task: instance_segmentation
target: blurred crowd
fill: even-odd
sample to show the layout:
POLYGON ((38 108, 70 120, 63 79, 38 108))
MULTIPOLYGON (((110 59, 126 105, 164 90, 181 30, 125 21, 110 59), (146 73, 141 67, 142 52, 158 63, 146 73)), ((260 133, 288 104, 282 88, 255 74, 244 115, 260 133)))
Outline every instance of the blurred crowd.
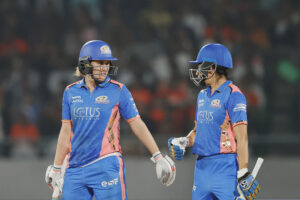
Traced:
MULTIPOLYGON (((11 0, 0 2, 0 61, 0 156, 43 156, 47 154, 47 146, 58 134, 61 124, 61 103, 63 90, 69 84, 78 80, 73 76, 80 48, 87 41, 97 39, 104 40, 111 46, 113 53, 119 60, 116 64, 119 68, 118 75, 113 78, 127 85, 134 97, 141 115, 155 137, 161 135, 173 136, 184 135, 193 127, 195 111, 195 101, 199 89, 189 80, 188 69, 188 61, 195 59, 201 46, 210 42, 218 42, 227 46, 233 55, 234 67, 229 78, 240 87, 247 98, 248 106, 249 135, 276 134, 299 133, 297 125, 300 108, 300 76, 298 51, 300 46, 300 4, 298 0, 213 0, 209 1, 177 0, 133 0, 129 1, 113 0, 11 0)), ((129 129, 125 127, 121 135, 125 137, 129 129)))

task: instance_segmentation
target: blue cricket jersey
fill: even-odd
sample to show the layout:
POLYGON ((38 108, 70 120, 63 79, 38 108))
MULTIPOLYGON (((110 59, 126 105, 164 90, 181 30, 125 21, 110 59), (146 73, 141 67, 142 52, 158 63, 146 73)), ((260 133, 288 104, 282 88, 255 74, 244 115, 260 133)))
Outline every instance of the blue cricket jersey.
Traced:
POLYGON ((121 147, 119 143, 120 132, 120 128, 119 124, 121 115, 125 120, 130 121, 136 119, 139 115, 137 108, 130 92, 125 85, 122 84, 107 77, 104 83, 97 85, 92 94, 85 84, 84 78, 81 80, 66 87, 63 97, 62 114, 62 119, 63 123, 70 122, 72 127, 72 134, 69 149, 69 167, 77 167, 85 165, 95 160, 104 155, 115 152, 121 152, 121 147))
POLYGON ((196 113, 196 117, 195 121, 196 125, 196 136, 193 148, 193 153, 202 156, 208 156, 223 153, 236 153, 236 146, 235 135, 233 131, 233 127, 240 124, 247 124, 247 106, 246 99, 238 87, 234 85, 231 81, 225 81, 211 96, 211 88, 209 87, 200 91, 197 100, 196 113))

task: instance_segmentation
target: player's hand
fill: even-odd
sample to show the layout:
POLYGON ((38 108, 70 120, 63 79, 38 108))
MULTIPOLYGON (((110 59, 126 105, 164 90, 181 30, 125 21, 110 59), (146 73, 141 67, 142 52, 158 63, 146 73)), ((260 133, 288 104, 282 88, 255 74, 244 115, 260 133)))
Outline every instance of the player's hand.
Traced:
POLYGON ((185 153, 185 149, 189 144, 189 139, 187 137, 183 137, 175 138, 173 137, 168 140, 168 146, 170 155, 177 160, 182 160, 185 153))
POLYGON ((58 189, 60 195, 62 193, 63 181, 64 181, 62 176, 61 167, 62 166, 57 166, 51 165, 49 166, 48 167, 46 171, 45 178, 45 180, 46 182, 52 191, 53 190, 58 189))
POLYGON ((159 152, 158 152, 154 154, 153 155, 151 159, 156 165, 156 171, 157 177, 161 183, 167 186, 169 186, 174 182, 176 175, 176 169, 175 164, 172 159, 168 156, 167 155, 163 157, 163 155, 159 152))
POLYGON ((245 199, 250 200, 255 199, 258 193, 259 193, 260 187, 259 183, 257 182, 248 170, 249 169, 244 168, 244 169, 239 170, 238 175, 238 182, 239 192, 243 192, 242 193, 245 199))

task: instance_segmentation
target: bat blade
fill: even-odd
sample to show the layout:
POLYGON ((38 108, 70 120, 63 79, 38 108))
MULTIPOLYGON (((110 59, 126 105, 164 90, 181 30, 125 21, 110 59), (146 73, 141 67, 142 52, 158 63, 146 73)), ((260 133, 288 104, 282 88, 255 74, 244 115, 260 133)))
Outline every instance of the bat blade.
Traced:
POLYGON ((255 179, 257 175, 259 170, 260 170, 260 168, 262 165, 264 161, 264 159, 260 157, 259 157, 256 162, 255 166, 251 174, 252 174, 252 175, 255 179))

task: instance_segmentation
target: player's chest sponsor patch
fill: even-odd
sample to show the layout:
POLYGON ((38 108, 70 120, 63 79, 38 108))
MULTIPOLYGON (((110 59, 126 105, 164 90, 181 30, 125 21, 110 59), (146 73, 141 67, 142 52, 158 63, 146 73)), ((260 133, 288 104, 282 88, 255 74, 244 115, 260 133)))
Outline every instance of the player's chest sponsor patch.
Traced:
POLYGON ((109 104, 110 101, 109 100, 108 96, 99 96, 95 98, 95 103, 98 104, 109 104))
POLYGON ((198 107, 200 107, 204 106, 204 99, 199 99, 198 103, 198 107))
POLYGON ((221 103, 220 99, 214 99, 213 101, 212 99, 210 106, 216 108, 221 108, 221 103))
POLYGON ((197 112, 197 122, 202 123, 200 124, 204 123, 208 124, 213 122, 214 118, 213 114, 215 113, 207 111, 205 111, 201 110, 197 112))
POLYGON ((73 115, 75 119, 87 119, 85 120, 99 119, 100 117, 100 108, 96 107, 74 107, 73 110, 73 115))
POLYGON ((72 103, 83 103, 83 98, 82 100, 81 96, 73 96, 72 99, 72 103))

